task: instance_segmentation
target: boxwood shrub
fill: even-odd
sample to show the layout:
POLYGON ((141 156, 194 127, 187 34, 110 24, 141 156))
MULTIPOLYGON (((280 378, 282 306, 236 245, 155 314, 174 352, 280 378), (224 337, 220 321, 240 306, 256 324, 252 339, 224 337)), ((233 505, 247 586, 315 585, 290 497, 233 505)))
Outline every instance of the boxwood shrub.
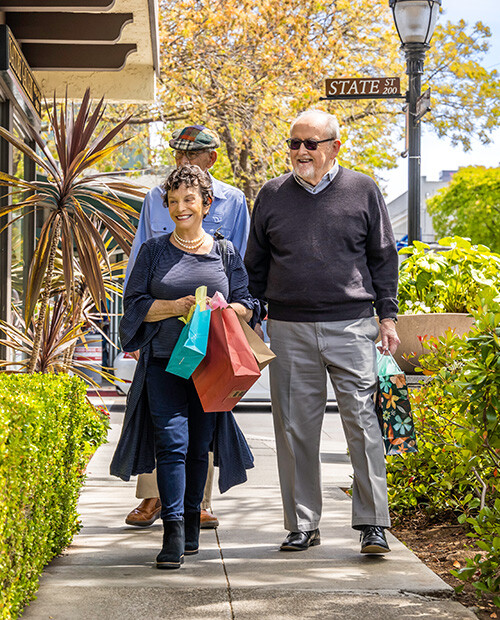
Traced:
POLYGON ((80 487, 83 481, 86 464, 97 447, 106 440, 108 422, 105 413, 91 405, 86 398, 86 385, 81 379, 67 375, 37 374, 32 375, 0 373, 0 606, 2 619, 17 618, 37 590, 39 577, 45 565, 68 545, 79 528, 76 506, 80 487))
POLYGON ((419 360, 424 372, 434 378, 412 394, 412 406, 420 452, 399 457, 388 457, 387 470, 390 507, 398 517, 424 510, 435 521, 452 515, 467 528, 475 555, 467 561, 467 566, 450 572, 461 580, 471 582, 479 595, 484 592, 492 593, 494 603, 500 608, 500 308, 490 299, 491 312, 486 305, 473 314, 476 323, 468 335, 460 337, 449 331, 442 339, 431 338, 426 344, 430 352, 419 360))

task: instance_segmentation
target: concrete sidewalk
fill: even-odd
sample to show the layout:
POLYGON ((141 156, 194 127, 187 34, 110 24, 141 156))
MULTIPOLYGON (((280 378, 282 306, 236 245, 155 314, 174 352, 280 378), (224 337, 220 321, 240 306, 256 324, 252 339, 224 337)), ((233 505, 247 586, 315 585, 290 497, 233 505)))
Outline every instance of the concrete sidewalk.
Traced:
POLYGON ((249 472, 249 482, 221 496, 214 492, 213 505, 220 522, 219 530, 201 530, 200 554, 187 558, 179 571, 158 571, 153 564, 161 545, 162 533, 161 521, 144 530, 125 526, 124 517, 138 502, 135 498, 135 481, 125 483, 108 475, 109 463, 120 431, 124 398, 105 399, 112 412, 110 443, 100 448, 89 465, 87 482, 78 505, 84 526, 69 549, 47 567, 42 577, 38 597, 26 610, 22 617, 31 620, 137 620, 248 620, 329 619, 358 620, 362 618, 388 620, 418 618, 461 620, 477 618, 474 614, 449 598, 453 591, 392 536, 388 537, 392 552, 384 557, 362 556, 359 552, 358 534, 350 528, 351 500, 338 488, 349 486, 351 470, 338 414, 326 413, 322 440, 324 508, 321 526, 322 544, 302 553, 282 554, 277 550, 284 536, 271 416, 269 411, 249 409, 238 412, 236 416, 254 452, 257 467, 249 472))

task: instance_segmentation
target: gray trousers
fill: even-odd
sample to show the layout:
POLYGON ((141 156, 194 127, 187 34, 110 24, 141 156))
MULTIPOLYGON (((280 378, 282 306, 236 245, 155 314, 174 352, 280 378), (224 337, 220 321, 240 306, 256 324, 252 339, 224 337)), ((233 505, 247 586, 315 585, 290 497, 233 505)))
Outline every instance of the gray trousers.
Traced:
POLYGON ((318 527, 322 509, 320 451, 320 438, 327 397, 326 383, 328 371, 334 388, 354 472, 352 514, 352 525, 356 530, 362 525, 390 526, 387 497, 385 461, 382 439, 373 401, 377 378, 375 341, 378 335, 378 326, 374 317, 356 320, 323 322, 292 322, 268 320, 268 329, 272 349, 278 357, 270 364, 270 385, 285 528, 290 531, 307 531, 318 527))

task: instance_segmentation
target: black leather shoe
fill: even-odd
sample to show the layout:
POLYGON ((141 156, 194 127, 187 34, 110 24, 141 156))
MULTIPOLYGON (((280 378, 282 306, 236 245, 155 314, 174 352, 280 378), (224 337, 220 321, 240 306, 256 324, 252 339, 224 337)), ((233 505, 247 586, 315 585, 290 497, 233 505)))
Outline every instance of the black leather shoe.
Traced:
POLYGON ((379 526, 370 526, 366 525, 363 529, 360 535, 361 545, 361 553, 368 554, 384 554, 391 551, 387 542, 384 530, 384 528, 379 526))
POLYGON ((319 528, 311 531, 294 532, 290 532, 282 544, 280 548, 281 551, 300 551, 305 550, 312 546, 320 545, 320 535, 319 528))

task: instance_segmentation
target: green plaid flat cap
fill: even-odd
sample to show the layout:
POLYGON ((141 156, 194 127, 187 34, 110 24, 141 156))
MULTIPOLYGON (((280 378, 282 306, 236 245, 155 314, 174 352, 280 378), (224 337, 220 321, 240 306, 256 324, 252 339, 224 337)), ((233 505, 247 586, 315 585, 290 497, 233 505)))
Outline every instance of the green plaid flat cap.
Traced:
POLYGON ((186 127, 181 130, 173 131, 172 138, 169 142, 170 147, 176 150, 189 151, 207 149, 214 149, 220 147, 220 140, 217 134, 213 131, 201 125, 195 125, 186 127))

